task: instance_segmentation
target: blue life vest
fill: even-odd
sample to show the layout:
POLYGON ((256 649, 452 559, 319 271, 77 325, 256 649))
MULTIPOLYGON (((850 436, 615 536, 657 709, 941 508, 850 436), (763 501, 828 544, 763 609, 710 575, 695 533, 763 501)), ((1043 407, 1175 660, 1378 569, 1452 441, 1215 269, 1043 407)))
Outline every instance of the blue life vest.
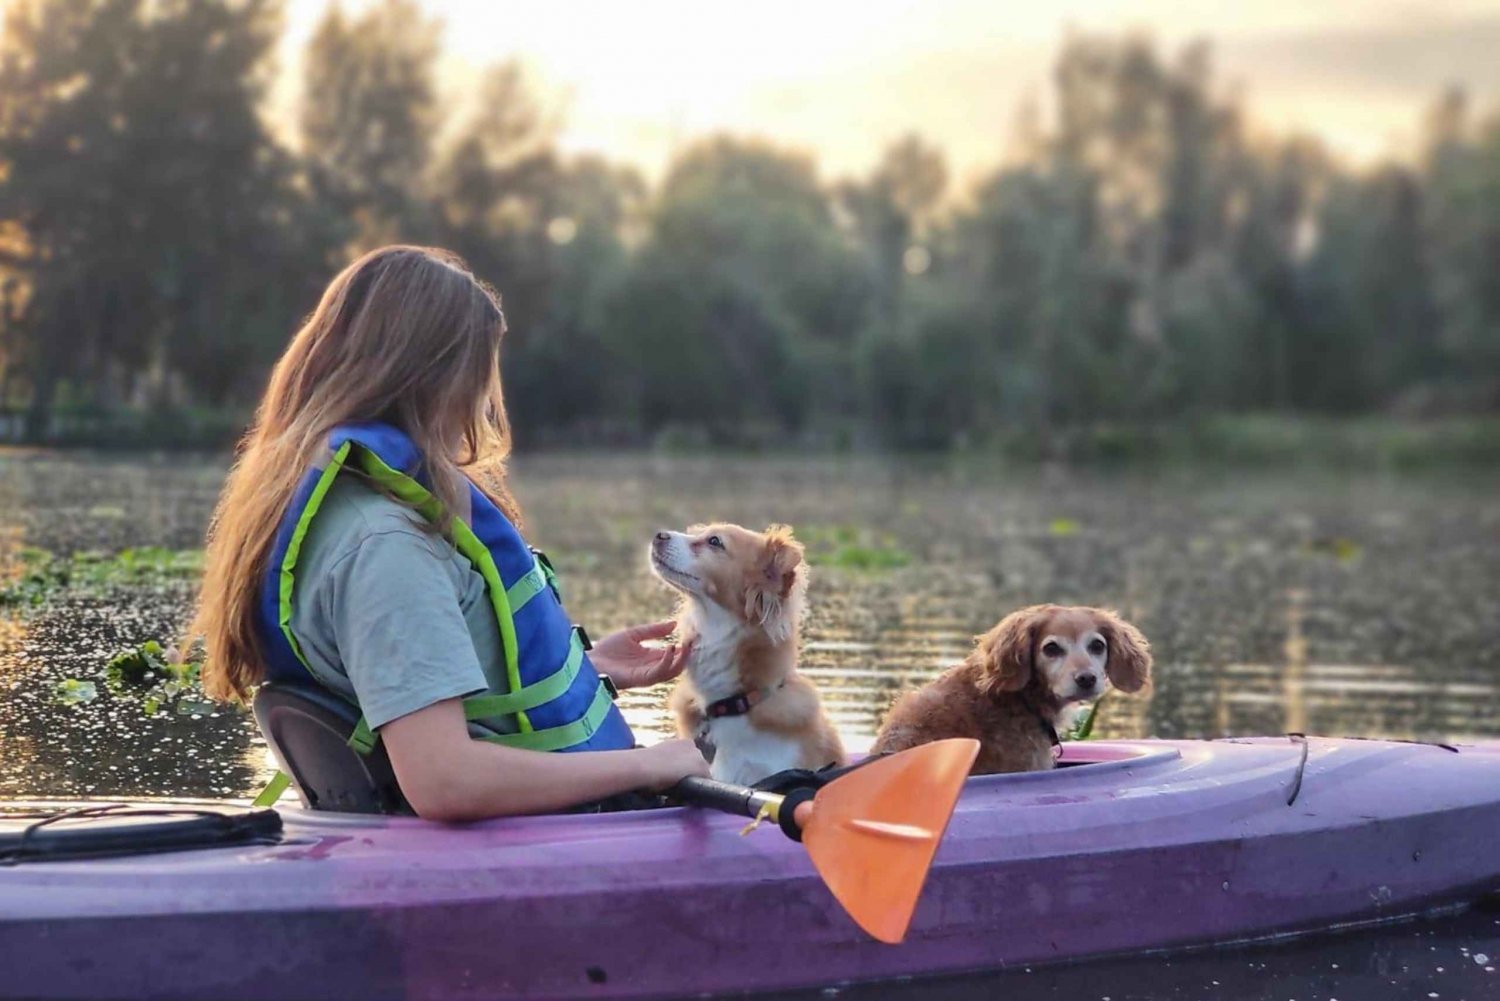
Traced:
MULTIPOLYGON (((509 692, 475 695, 463 701, 467 720, 512 716, 518 732, 482 738, 504 745, 540 751, 622 750, 635 746, 631 731, 613 701, 611 688, 600 677, 586 655, 587 641, 564 613, 551 568, 542 554, 533 551, 497 506, 471 483, 468 516, 451 519, 451 540, 482 577, 502 635, 509 692)), ((376 423, 341 425, 330 434, 327 464, 310 470, 298 486, 277 534, 260 596, 260 621, 267 661, 267 680, 305 684, 314 681, 291 627, 297 558, 321 503, 340 471, 351 465, 432 523, 442 518, 442 507, 424 483, 423 460, 411 438, 393 426, 376 423)), ((378 739, 362 718, 349 744, 366 754, 378 739)))

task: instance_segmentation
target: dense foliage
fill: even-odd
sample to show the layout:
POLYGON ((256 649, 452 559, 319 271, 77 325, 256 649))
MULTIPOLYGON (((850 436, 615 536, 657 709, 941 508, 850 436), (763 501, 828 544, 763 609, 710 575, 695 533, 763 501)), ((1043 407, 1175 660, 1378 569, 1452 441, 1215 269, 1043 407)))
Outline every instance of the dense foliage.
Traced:
POLYGON ((332 8, 307 46, 295 120, 271 123, 265 104, 280 16, 274 0, 23 0, 10 5, 0 43, 0 398, 19 436, 54 439, 77 413, 155 415, 164 435, 194 414, 244 414, 285 339, 331 272, 356 251, 395 239, 453 246, 502 291, 511 328, 504 366, 521 442, 673 438, 946 446, 1021 434, 1045 443, 1072 430, 1251 412, 1467 414, 1496 408, 1500 344, 1500 117, 1480 121, 1457 91, 1435 104, 1418 157, 1352 170, 1305 137, 1258 138, 1214 77, 1206 44, 1166 57, 1141 37, 1069 36, 1058 54, 1049 117, 1023 108, 1005 163, 970 191, 952 187, 942 154, 913 136, 892 146, 867 178, 827 181, 810 157, 758 140, 716 136, 684 150, 654 188, 627 167, 558 152, 551 122, 514 65, 494 66, 473 93, 449 101, 440 93, 438 29, 408 0, 387 0, 351 15, 332 8))

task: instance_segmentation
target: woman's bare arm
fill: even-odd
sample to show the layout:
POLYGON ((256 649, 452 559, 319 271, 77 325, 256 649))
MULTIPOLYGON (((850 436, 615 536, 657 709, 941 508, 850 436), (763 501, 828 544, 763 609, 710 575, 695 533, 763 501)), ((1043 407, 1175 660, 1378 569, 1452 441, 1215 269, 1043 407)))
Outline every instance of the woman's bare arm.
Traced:
POLYGON ((570 753, 551 753, 521 750, 470 738, 460 699, 447 699, 393 720, 378 728, 405 797, 421 818, 446 821, 474 820, 500 816, 551 812, 636 789, 663 790, 687 775, 708 775, 708 765, 690 740, 670 740, 645 749, 570 753))

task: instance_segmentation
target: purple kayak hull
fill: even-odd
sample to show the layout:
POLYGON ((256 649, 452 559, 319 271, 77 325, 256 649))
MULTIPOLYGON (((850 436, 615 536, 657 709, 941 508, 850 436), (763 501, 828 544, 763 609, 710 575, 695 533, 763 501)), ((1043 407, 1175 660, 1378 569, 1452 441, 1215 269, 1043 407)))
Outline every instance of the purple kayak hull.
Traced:
POLYGON ((1065 761, 1090 763, 1049 772, 973 779, 965 789, 904 945, 884 947, 860 933, 823 888, 801 850, 770 825, 741 837, 742 820, 696 811, 514 819, 451 828, 411 819, 319 815, 284 809, 287 838, 281 845, 90 861, 23 863, 0 871, 0 998, 352 998, 652 997, 792 987, 994 968, 1226 941, 1403 915, 1500 891, 1500 743, 1446 747, 1312 738, 1306 744, 1284 738, 1211 742, 1094 742, 1066 747, 1065 761))

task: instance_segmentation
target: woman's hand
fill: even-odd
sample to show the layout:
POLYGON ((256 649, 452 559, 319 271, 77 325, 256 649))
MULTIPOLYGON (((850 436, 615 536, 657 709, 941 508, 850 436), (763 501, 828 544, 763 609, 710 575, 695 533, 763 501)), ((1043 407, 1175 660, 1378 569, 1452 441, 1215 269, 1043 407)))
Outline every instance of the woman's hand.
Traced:
POLYGON ((646 787, 657 792, 665 791, 682 779, 689 776, 708 777, 710 773, 709 765, 693 741, 685 738, 673 738, 634 752, 647 759, 646 787))
POLYGON ((597 670, 609 676, 618 688, 644 687, 673 679, 682 672, 691 651, 691 643, 652 648, 642 646, 643 641, 664 639, 676 628, 675 620, 633 626, 613 633, 595 643, 590 653, 590 658, 597 670))

